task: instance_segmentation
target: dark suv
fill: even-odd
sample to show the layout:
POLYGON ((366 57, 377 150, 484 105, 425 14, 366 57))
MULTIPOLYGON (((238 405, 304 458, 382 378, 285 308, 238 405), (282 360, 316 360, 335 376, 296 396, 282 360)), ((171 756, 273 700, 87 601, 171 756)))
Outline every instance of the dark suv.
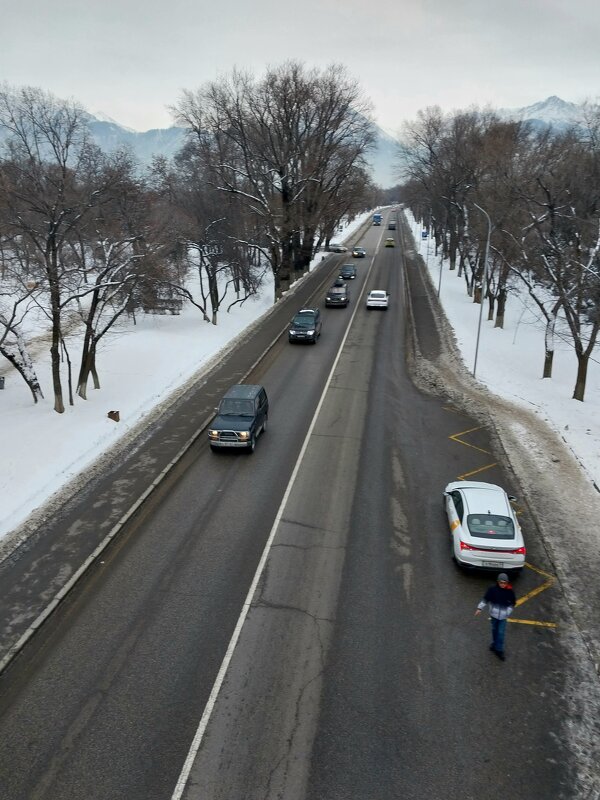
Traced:
POLYGON ((259 385, 238 384, 231 387, 223 397, 217 409, 217 415, 211 423, 208 429, 208 436, 211 449, 224 448, 244 448, 253 453, 258 435, 266 430, 268 417, 269 405, 265 389, 259 385))
POLYGON ((344 282, 342 285, 334 285, 328 289, 325 300, 326 307, 340 306, 345 307, 349 305, 350 297, 348 287, 344 282))
POLYGON ((315 345, 321 333, 322 322, 319 308, 303 308, 296 313, 291 322, 288 329, 288 334, 289 342, 311 342, 315 345))

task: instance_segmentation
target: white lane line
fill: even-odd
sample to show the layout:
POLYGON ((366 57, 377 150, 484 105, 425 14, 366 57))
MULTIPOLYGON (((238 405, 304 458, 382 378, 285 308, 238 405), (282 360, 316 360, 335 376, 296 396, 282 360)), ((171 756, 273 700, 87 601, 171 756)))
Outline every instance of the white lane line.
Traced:
MULTIPOLYGON (((280 505, 256 571, 215 681, 173 793, 170 800, 181 800, 195 759, 199 750, 237 644, 241 634, 242 628, 254 598, 255 593, 265 567, 275 535, 293 487, 310 439, 346 341, 359 306, 356 304, 323 391, 280 505)), ((374 257, 367 273, 367 281, 374 262, 374 257)))

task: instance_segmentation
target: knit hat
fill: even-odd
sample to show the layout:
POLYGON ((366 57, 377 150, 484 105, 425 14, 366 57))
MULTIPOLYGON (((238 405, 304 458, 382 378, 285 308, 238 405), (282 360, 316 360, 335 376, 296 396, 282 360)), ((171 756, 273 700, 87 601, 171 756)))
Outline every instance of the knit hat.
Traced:
POLYGON ((501 573, 497 575, 497 582, 504 581, 508 582, 509 580, 508 575, 505 573, 501 573))

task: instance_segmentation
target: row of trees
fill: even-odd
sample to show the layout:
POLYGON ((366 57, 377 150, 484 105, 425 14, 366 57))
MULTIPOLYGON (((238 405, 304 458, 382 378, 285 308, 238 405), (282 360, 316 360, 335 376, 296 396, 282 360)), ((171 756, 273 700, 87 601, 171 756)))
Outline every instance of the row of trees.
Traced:
POLYGON ((537 129, 527 123, 503 121, 492 111, 469 110, 446 115, 437 107, 420 112, 417 120, 407 125, 400 155, 403 175, 402 200, 432 232, 437 246, 451 268, 464 277, 466 289, 476 302, 488 303, 488 318, 502 328, 508 295, 517 282, 524 285, 539 309, 546 326, 543 377, 551 377, 557 321, 566 323, 579 365, 572 398, 583 401, 589 360, 596 344, 600 321, 600 106, 587 107, 582 123, 567 130, 537 129), (488 254, 486 281, 484 275, 486 250, 488 254))
POLYGON ((36 401, 43 396, 25 331, 27 314, 45 314, 51 331, 50 347, 55 411, 62 413, 65 407, 63 380, 66 365, 69 404, 76 393, 85 399, 90 377, 99 389, 97 346, 123 315, 178 309, 184 301, 197 306, 203 319, 216 325, 218 309, 242 302, 257 292, 266 269, 273 271, 276 298, 307 268, 316 249, 328 242, 341 220, 372 204, 375 188, 368 179, 365 159, 374 140, 368 105, 343 68, 334 66, 321 72, 290 63, 268 71, 260 81, 238 72, 193 92, 185 92, 173 113, 190 130, 187 143, 171 162, 159 157, 144 171, 129 152, 102 153, 90 137, 86 112, 76 103, 61 100, 37 89, 0 87, 0 352, 21 374, 36 401), (77 376, 74 381, 67 331, 74 326, 83 331, 77 376))

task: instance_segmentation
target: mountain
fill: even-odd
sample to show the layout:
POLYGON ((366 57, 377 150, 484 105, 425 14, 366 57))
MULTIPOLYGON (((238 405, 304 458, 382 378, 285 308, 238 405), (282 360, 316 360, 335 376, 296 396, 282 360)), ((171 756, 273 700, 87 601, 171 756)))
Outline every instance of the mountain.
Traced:
MULTIPOLYGON (((172 157, 185 141, 186 128, 174 126, 166 129, 154 129, 143 132, 136 132, 119 124, 101 112, 88 115, 88 123, 96 144, 105 152, 110 152, 124 146, 130 148, 139 161, 146 165, 150 163, 153 155, 172 157)), ((396 154, 396 140, 380 128, 376 127, 376 146, 370 155, 368 160, 372 167, 374 181, 379 185, 386 187, 395 185, 398 181, 394 176, 394 162, 396 154)))
POLYGON ((583 106, 565 101, 558 97, 553 95, 544 100, 525 107, 514 109, 499 109, 497 113, 503 119, 528 121, 535 127, 551 127, 559 130, 563 130, 568 127, 581 124, 583 120, 583 106))
MULTIPOLYGON (((138 132, 123 126, 101 112, 88 116, 89 125, 95 141, 103 151, 109 152, 124 146, 128 147, 143 165, 150 164, 153 155, 162 155, 170 158, 181 148, 185 139, 186 129, 175 126, 163 129, 153 129, 143 132, 138 132)), ((550 96, 545 100, 525 107, 513 109, 498 109, 497 113, 502 119, 513 120, 527 120, 535 127, 545 127, 549 125, 561 131, 573 124, 580 124, 583 118, 583 106, 561 100, 556 96, 550 96)), ((400 182, 398 175, 399 165, 398 140, 376 125, 376 145, 368 159, 372 167, 372 174, 374 182, 383 188, 392 187, 400 182)), ((0 141, 3 134, 0 128, 0 141)))
POLYGON ((144 165, 149 164, 153 155, 163 155, 171 158, 183 144, 186 130, 181 127, 174 126, 164 129, 153 129, 143 132, 138 132, 120 125, 109 117, 100 113, 88 116, 88 123, 95 142, 104 152, 110 152, 124 146, 128 147, 144 165))

